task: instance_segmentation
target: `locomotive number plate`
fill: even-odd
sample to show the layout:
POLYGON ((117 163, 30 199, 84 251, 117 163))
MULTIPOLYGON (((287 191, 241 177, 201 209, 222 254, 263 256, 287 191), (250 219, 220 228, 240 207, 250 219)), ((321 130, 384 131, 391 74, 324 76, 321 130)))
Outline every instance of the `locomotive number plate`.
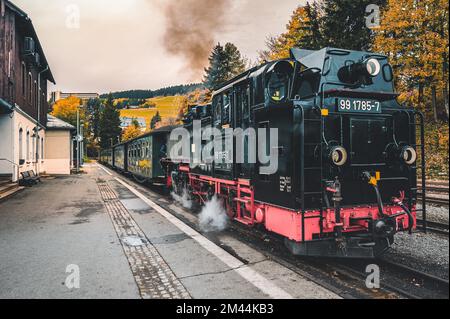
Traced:
POLYGON ((337 107, 339 112, 363 113, 374 113, 378 114, 381 113, 381 104, 379 101, 371 100, 352 99, 348 98, 347 99, 343 99, 337 98, 337 107))

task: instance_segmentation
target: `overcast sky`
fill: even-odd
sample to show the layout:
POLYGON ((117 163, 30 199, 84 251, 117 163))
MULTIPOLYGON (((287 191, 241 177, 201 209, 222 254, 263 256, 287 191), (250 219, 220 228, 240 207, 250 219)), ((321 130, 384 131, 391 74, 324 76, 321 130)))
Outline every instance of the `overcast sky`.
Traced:
MULTIPOLYGON (((185 0, 11 0, 30 16, 36 29, 53 73, 57 82, 56 89, 64 91, 103 92, 133 89, 155 89, 166 86, 202 80, 199 76, 194 76, 182 55, 169 54, 164 46, 166 27, 164 9, 170 1, 187 1, 185 0)), ((307 1, 299 0, 228 0, 226 12, 220 13, 224 19, 222 28, 214 33, 214 41, 223 43, 230 41, 236 44, 243 54, 254 61, 257 57, 257 51, 265 48, 265 38, 270 35, 277 35, 284 31, 291 14, 298 5, 307 1)))

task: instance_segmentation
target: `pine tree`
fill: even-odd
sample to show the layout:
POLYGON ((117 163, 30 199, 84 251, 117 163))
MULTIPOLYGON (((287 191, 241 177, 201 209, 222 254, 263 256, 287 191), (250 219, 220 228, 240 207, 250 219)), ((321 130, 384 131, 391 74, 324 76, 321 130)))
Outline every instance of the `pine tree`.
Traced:
POLYGON ((119 111, 116 108, 113 103, 113 98, 111 94, 110 94, 107 99, 101 113, 99 129, 100 145, 103 149, 111 147, 111 145, 118 142, 122 131, 120 125, 121 124, 120 115, 119 111))
POLYGON ((225 62, 225 72, 227 80, 229 80, 238 75, 244 72, 246 67, 246 63, 237 47, 231 43, 226 43, 224 50, 226 59, 225 62))
POLYGON ((317 50, 328 46, 346 49, 363 50, 370 50, 373 39, 373 31, 366 24, 366 9, 369 4, 378 4, 382 9, 387 0, 325 0, 309 2, 303 6, 299 6, 293 13, 289 22, 286 27, 286 32, 277 37, 270 37, 266 43, 268 50, 260 52, 260 60, 275 60, 289 57, 289 51, 292 47, 296 47, 304 49, 317 50))
POLYGON ((320 25, 321 31, 321 43, 323 47, 327 46, 353 50, 370 50, 373 38, 373 33, 371 29, 367 27, 366 22, 367 15, 366 10, 367 6, 374 3, 382 8, 385 4, 387 0, 324 0, 319 7, 322 12, 322 16, 320 25))
POLYGON ((320 32, 319 9, 318 5, 314 2, 311 6, 308 2, 305 6, 299 6, 293 13, 289 22, 286 27, 286 32, 277 37, 271 37, 267 39, 266 44, 269 50, 260 52, 260 60, 274 60, 288 58, 290 54, 290 49, 294 47, 305 49, 316 50, 321 48, 322 37, 320 32))
POLYGON ((215 46, 209 58, 209 67, 205 69, 205 74, 204 85, 211 90, 241 73, 245 70, 245 62, 236 46, 231 43, 227 43, 224 47, 220 43, 215 46))
POLYGON ((88 129, 90 134, 94 140, 98 138, 99 136, 99 127, 101 115, 101 101, 98 99, 90 99, 87 104, 87 109, 89 125, 88 129))
POLYGON ((159 113, 159 111, 157 111, 157 112, 152 118, 150 123, 150 127, 151 129, 155 129, 157 125, 158 122, 161 122, 161 117, 159 113))

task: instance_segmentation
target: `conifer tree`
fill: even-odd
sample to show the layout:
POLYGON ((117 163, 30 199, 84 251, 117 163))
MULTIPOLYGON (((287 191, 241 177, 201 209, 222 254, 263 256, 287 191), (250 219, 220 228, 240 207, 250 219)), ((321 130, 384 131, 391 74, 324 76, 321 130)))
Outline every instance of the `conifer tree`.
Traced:
POLYGON ((150 127, 151 129, 155 129, 157 125, 158 122, 161 122, 161 117, 159 113, 159 111, 157 111, 157 112, 152 118, 150 123, 150 127))
POLYGON ((120 114, 116 108, 113 103, 113 98, 111 94, 110 94, 107 99, 103 108, 100 118, 99 130, 100 140, 100 145, 103 149, 108 148, 113 144, 118 143, 122 131, 120 125, 121 125, 120 114))
POLYGON ((236 46, 230 42, 223 46, 219 43, 214 48, 209 58, 209 67, 205 69, 205 74, 204 85, 211 90, 223 83, 229 80, 235 76, 241 73, 245 70, 245 62, 236 46))

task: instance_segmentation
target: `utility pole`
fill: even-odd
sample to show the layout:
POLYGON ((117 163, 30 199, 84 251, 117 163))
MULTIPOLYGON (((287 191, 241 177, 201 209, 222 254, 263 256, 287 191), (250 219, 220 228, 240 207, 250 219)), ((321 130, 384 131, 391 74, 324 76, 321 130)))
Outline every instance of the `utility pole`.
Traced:
MULTIPOLYGON (((40 176, 39 157, 40 138, 39 134, 41 125, 41 98, 42 100, 41 91, 41 75, 49 70, 49 66, 47 65, 43 70, 38 73, 37 86, 38 86, 36 94, 37 94, 37 120, 35 136, 36 140, 35 145, 36 148, 35 153, 36 160, 35 165, 36 171, 36 175, 40 176)), ((41 148, 45 147, 42 144, 41 148)))
POLYGON ((80 169, 80 144, 79 140, 80 132, 80 116, 79 107, 77 107, 77 131, 76 142, 77 160, 77 165, 76 170, 77 174, 79 173, 80 169))

